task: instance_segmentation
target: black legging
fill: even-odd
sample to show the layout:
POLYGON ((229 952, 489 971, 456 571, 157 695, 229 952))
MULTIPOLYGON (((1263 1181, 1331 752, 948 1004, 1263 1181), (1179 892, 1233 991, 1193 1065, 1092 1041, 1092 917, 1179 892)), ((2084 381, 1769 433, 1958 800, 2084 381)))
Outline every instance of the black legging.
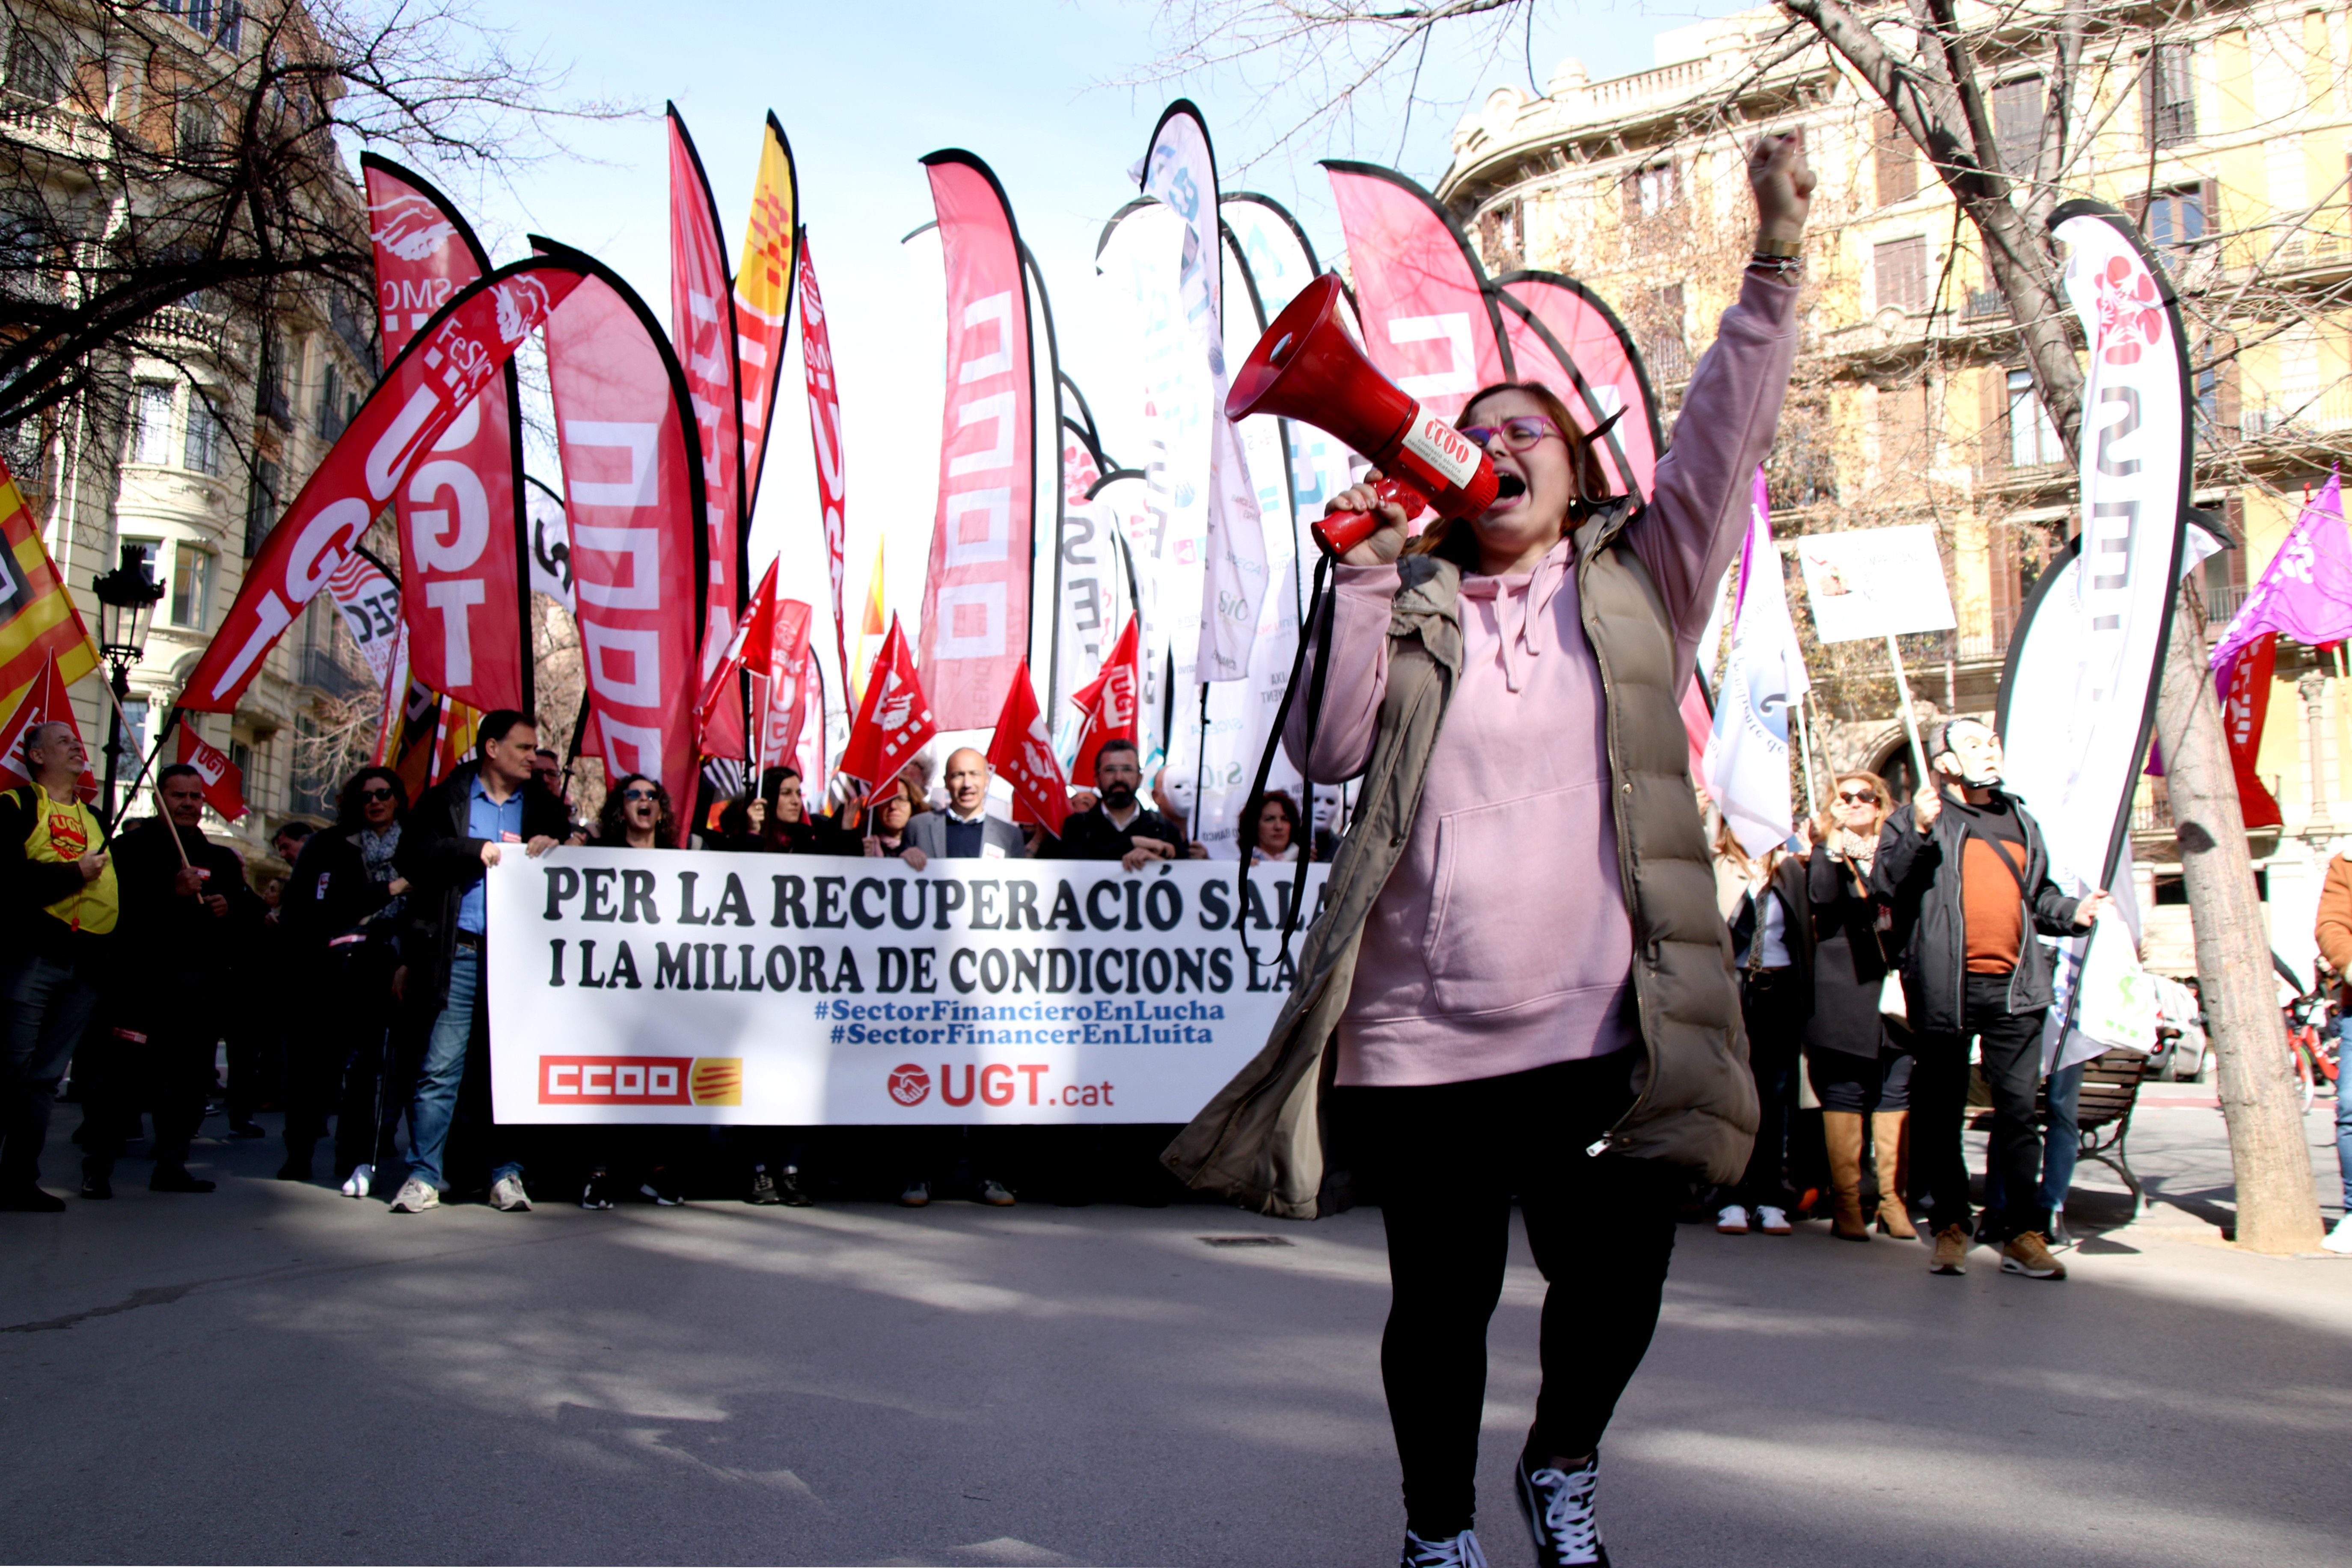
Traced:
POLYGON ((1384 1210, 1393 1296, 1382 1343, 1383 1377, 1402 1470, 1409 1529, 1427 1540, 1444 1539, 1471 1526, 1486 1369, 1486 1333, 1505 1278, 1512 1198, 1517 1196, 1537 1266, 1549 1284, 1539 1331, 1542 1381, 1528 1450, 1538 1457, 1577 1458, 1592 1452, 1654 1331, 1685 1173, 1654 1163, 1584 1152, 1631 1105, 1629 1077, 1637 1054, 1631 1050, 1596 1060, 1558 1064, 1503 1077, 1436 1086, 1336 1089, 1330 1108, 1358 1175, 1384 1210))

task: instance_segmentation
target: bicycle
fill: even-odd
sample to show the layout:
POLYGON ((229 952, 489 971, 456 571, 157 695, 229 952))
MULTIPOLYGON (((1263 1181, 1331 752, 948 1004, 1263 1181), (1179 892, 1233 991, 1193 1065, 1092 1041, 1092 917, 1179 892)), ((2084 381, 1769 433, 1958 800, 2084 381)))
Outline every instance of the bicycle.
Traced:
POLYGON ((2329 985, 2322 984, 2291 1000, 2285 1006, 2288 1045, 2300 1093, 2302 1108, 2307 1111, 2313 1105, 2322 1084, 2335 1086, 2340 1094, 2340 1039, 2327 1019, 2329 985))

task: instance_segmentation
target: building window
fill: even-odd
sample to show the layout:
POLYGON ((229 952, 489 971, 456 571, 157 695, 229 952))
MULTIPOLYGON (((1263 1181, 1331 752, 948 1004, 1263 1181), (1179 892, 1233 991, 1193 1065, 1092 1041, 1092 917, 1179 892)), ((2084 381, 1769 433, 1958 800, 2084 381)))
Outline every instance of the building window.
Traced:
POLYGON ((194 471, 216 476, 222 472, 225 443, 225 430, 210 395, 200 389, 192 389, 184 451, 185 467, 194 471))
POLYGON ((1675 166, 1670 162, 1664 162, 1635 171, 1624 184, 1626 216, 1629 220, 1653 219, 1665 214, 1679 204, 1679 188, 1675 166))
POLYGON ((2144 145, 2153 148, 2168 148, 2191 142, 2196 133, 2191 52, 2187 45, 2158 45, 2142 54, 2142 111, 2144 145))
POLYGON ((184 541, 176 545, 171 595, 171 621, 174 626, 200 632, 206 627, 214 558, 210 552, 184 541))
POLYGON ((2044 111, 2043 82, 2036 76, 1998 84, 1993 92, 1994 128, 1998 151, 2005 172, 2013 176, 2031 177, 2035 168, 2044 111))
POLYGON ((1491 270, 1497 273, 1512 270, 1524 265, 1524 247, 1521 203, 1516 200, 1501 204, 1478 216, 1478 233, 1482 249, 1491 270))
POLYGON ((340 367, 331 358, 325 363, 317 416, 320 437, 331 441, 340 437, 347 422, 344 407, 344 384, 340 367))
POLYGON ((120 548, 138 572, 151 584, 156 580, 158 568, 162 558, 162 541, 153 539, 121 538, 118 542, 120 548))
POLYGON ((127 697, 122 700, 123 724, 117 753, 117 770, 120 777, 126 781, 136 777, 142 769, 150 710, 149 700, 140 697, 127 697))
POLYGON ((2014 370, 2007 374, 2007 407, 2010 433, 2010 466, 2021 468, 2063 462, 2065 456, 2053 423, 2039 400, 2030 370, 2014 370))
POLYGON ((1645 291, 1640 314, 1643 351, 1652 377, 1665 383, 1678 382, 1687 374, 1690 365, 1685 333, 1684 288, 1680 283, 1645 291))
POLYGON ((168 383, 141 382, 136 387, 134 402, 133 462, 161 466, 170 461, 173 417, 174 388, 168 383))
POLYGON ((2149 244, 2160 249, 2187 250, 2204 239, 2209 228, 2203 186, 2191 185, 2158 193, 2150 198, 2142 216, 2143 232, 2149 244))
POLYGON ((13 95, 45 105, 57 104, 64 91, 64 74, 60 61, 62 53, 56 43, 21 23, 16 26, 8 43, 5 58, 6 87, 13 95))
POLYGON ((1917 160, 1915 148, 1892 112, 1883 110, 1874 117, 1874 140, 1877 202, 1883 205, 1905 200, 1916 194, 1918 186, 1917 160))
POLYGON ((1915 315, 1927 309, 1927 247, 1925 236, 1878 244, 1873 248, 1878 309, 1895 308, 1915 315))
POLYGON ((248 560, 257 554, 262 542, 278 520, 279 506, 278 498, 281 482, 281 469, 277 462, 264 458, 256 463, 248 496, 243 553, 248 560))

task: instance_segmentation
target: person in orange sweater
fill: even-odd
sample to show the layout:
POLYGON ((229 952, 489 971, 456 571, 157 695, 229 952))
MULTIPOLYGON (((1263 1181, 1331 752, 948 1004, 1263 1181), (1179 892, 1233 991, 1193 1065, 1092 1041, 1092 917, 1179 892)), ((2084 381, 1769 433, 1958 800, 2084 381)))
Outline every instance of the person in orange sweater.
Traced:
MULTIPOLYGON (((2318 907, 2315 936, 2325 962, 2340 976, 2352 976, 2352 851, 2330 858, 2318 907)), ((2345 1213, 2340 1216, 2323 1244, 2327 1251, 2352 1255, 2352 1097, 2347 1097, 2339 1079, 2336 1097, 2336 1136, 2345 1213)), ((2340 1040, 2352 1039, 2352 1005, 2340 1009, 2337 1023, 2340 1040)), ((2352 984, 2347 984, 2338 1001, 2352 1004, 2352 984)))

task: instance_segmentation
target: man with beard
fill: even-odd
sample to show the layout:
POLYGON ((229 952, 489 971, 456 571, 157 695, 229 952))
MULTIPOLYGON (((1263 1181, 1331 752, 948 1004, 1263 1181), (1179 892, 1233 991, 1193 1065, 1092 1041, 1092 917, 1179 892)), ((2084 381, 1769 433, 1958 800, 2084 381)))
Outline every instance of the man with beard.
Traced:
POLYGON ((1156 811, 1141 806, 1138 797, 1143 780, 1137 745, 1126 739, 1106 741, 1098 752, 1096 769, 1099 797, 1090 808, 1069 815, 1058 839, 1048 837, 1039 858, 1080 860, 1118 860, 1129 870, 1138 870, 1156 860, 1171 860, 1186 854, 1183 830, 1156 811))

